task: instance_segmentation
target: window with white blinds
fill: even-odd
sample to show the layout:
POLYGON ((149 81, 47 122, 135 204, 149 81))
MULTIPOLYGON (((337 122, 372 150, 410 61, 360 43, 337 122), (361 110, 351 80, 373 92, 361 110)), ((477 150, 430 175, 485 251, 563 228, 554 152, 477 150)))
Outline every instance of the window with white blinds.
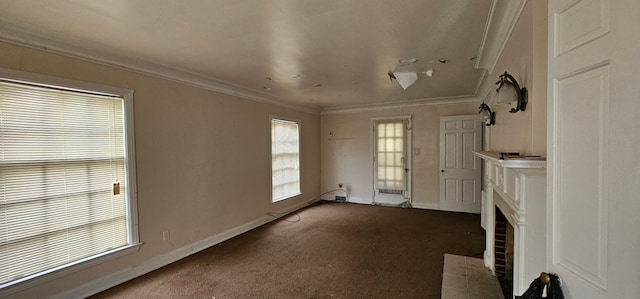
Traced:
POLYGON ((113 95, 8 79, 0 79, 0 288, 9 285, 13 282, 34 277, 112 252, 137 242, 137 235, 132 234, 128 177, 126 120, 123 95, 113 95))
POLYGON ((406 138, 405 129, 406 125, 404 121, 387 121, 383 122, 377 122, 375 127, 376 137, 376 189, 389 193, 395 193, 406 190, 407 183, 406 176, 406 138))
POLYGON ((272 118, 271 123, 271 137, 272 147, 271 151, 272 171, 272 201, 275 202, 289 198, 300 194, 300 166, 299 135, 299 122, 272 118))

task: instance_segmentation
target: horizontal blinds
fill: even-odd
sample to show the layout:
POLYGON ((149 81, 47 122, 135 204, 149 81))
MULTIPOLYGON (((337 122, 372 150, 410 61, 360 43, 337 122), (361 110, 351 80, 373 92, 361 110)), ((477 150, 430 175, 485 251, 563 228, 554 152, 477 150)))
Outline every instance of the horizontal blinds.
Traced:
POLYGON ((406 190, 405 144, 406 140, 405 131, 405 123, 402 121, 396 121, 394 122, 380 122, 376 124, 376 143, 377 157, 376 155, 377 169, 376 188, 380 190, 406 190))
POLYGON ((272 199, 275 201, 296 194, 300 193, 299 156, 299 125, 295 122, 276 119, 273 119, 271 123, 272 149, 272 199))
POLYGON ((0 82, 0 284, 4 283, 111 250, 129 244, 126 218, 126 200, 124 119, 122 98, 84 93, 9 82, 0 82), (115 182, 120 183, 120 193, 114 196, 113 187, 115 182))

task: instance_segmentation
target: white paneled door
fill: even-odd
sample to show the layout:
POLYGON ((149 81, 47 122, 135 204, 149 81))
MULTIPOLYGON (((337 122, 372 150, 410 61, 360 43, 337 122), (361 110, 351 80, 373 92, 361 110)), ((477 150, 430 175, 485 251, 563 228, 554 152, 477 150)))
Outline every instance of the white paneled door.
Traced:
POLYGON ((481 150, 481 123, 476 115, 440 117, 440 210, 474 213, 481 213, 481 161, 472 152, 481 150))
POLYGON ((640 148, 639 128, 640 60, 640 17, 640 1, 636 0, 549 0, 549 25, 548 162, 548 199, 547 266, 549 271, 558 273, 563 282, 563 289, 566 298, 640 298, 640 240, 637 230, 640 225, 638 194, 639 165, 637 155, 640 148))

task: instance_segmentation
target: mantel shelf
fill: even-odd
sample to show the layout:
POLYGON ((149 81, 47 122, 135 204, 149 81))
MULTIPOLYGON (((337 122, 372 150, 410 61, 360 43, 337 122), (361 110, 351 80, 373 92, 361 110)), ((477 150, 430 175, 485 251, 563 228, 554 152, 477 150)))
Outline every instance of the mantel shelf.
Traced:
POLYGON ((521 169, 536 168, 546 168, 548 164, 545 157, 529 159, 525 158, 512 158, 500 159, 500 153, 491 151, 481 151, 479 152, 472 152, 477 156, 481 158, 495 163, 504 168, 517 168, 521 169))

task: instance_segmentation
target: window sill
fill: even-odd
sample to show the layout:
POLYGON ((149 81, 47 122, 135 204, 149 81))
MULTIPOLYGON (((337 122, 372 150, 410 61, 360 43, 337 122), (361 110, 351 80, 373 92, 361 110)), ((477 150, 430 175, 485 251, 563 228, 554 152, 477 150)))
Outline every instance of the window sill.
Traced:
POLYGON ((296 197, 303 194, 301 192, 297 192, 297 193, 288 194, 283 196, 272 199, 272 203, 276 203, 282 201, 283 201, 290 198, 296 197))
POLYGON ((94 256, 80 260, 28 276, 2 284, 0 284, 0 298, 19 292, 67 275, 78 271, 83 270, 114 259, 137 252, 142 244, 142 242, 125 246, 94 256))

